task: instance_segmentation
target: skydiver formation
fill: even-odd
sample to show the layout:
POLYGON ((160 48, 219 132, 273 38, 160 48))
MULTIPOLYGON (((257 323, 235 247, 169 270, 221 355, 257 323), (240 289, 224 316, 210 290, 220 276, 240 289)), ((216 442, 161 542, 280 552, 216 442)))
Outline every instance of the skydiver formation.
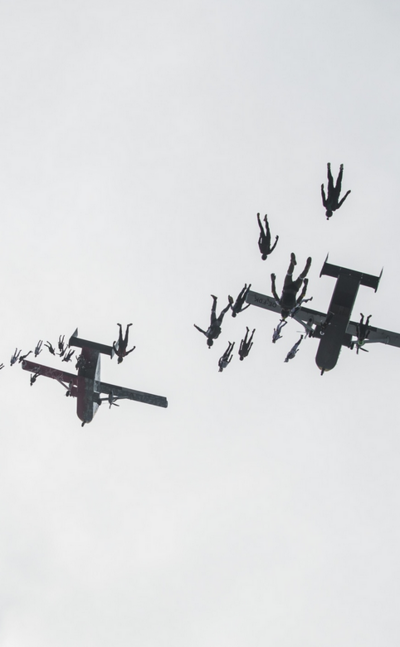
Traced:
MULTIPOLYGON (((292 277, 297 264, 296 255, 292 251, 288 268, 280 297, 276 291, 276 274, 271 272, 271 286, 273 298, 250 291, 251 285, 245 284, 235 300, 229 294, 228 303, 217 319, 216 312, 217 297, 213 296, 213 303, 210 327, 205 331, 195 324, 196 329, 206 336, 209 349, 220 335, 223 317, 230 308, 234 318, 253 304, 274 311, 278 307, 281 319, 273 331, 272 340, 274 344, 284 337, 282 333, 290 318, 297 320, 304 327, 304 332, 287 354, 284 361, 288 362, 297 355, 302 339, 314 337, 322 339, 326 336, 333 340, 334 331, 339 329, 331 324, 337 322, 335 306, 325 314, 304 307, 306 303, 312 301, 313 296, 306 298, 308 286, 308 275, 313 259, 308 257, 304 268, 297 278, 292 277)), ((355 349, 358 355, 360 349, 365 351, 364 345, 373 341, 382 341, 400 346, 400 339, 391 341, 391 336, 396 334, 374 328, 374 339, 370 338, 371 328, 369 324, 370 316, 364 321, 363 314, 359 323, 350 322, 351 307, 348 311, 348 324, 350 333, 338 332, 337 335, 334 364, 328 362, 321 370, 321 374, 335 365, 342 344, 355 349), (357 337, 355 341, 348 342, 348 335, 357 337)), ((344 165, 340 164, 339 173, 335 182, 332 175, 330 162, 327 166, 327 189, 321 184, 321 193, 326 219, 330 219, 335 211, 341 207, 351 192, 349 189, 341 199, 344 165)), ((335 277, 341 276, 342 296, 349 289, 356 298, 356 288, 344 288, 347 276, 360 276, 360 283, 376 289, 381 277, 375 277, 331 265, 326 260, 322 272, 335 277)), ((271 234, 267 214, 262 220, 258 211, 257 216, 258 230, 258 249, 264 262, 275 249, 280 235, 275 235, 275 241, 271 246, 271 234)), ((250 329, 246 325, 246 335, 240 342, 238 354, 241 360, 246 357, 253 343, 254 329, 250 336, 250 329)), ((231 361, 233 356, 232 351, 235 342, 229 342, 228 347, 218 362, 220 373, 231 361)), ((337 307, 341 307, 339 298, 337 307)))
MULTIPOLYGON (((287 354, 285 362, 289 361, 295 357, 304 338, 332 336, 335 309, 331 309, 325 314, 303 307, 306 302, 311 301, 313 297, 306 298, 308 283, 307 276, 313 260, 308 256, 304 269, 296 278, 292 277, 297 264, 296 255, 292 252, 280 297, 276 289, 276 275, 271 272, 271 286, 273 298, 260 295, 250 291, 251 284, 245 283, 235 300, 229 295, 227 304, 217 316, 217 296, 213 295, 209 327, 205 331, 195 324, 195 328, 205 336, 209 350, 221 334, 224 317, 230 309, 233 318, 247 310, 252 303, 276 312, 275 307, 279 308, 281 318, 272 335, 272 344, 283 338, 282 332, 290 317, 303 324, 304 332, 287 354)), ((44 344, 40 339, 34 349, 22 355, 17 347, 10 359, 10 367, 19 362, 23 368, 37 366, 31 369, 30 384, 34 384, 41 373, 39 366, 26 359, 33 353, 36 359, 45 347, 49 353, 67 363, 71 362, 75 352, 65 341, 65 335, 60 335, 56 346, 49 341, 44 344)), ((382 341, 400 346, 400 342, 392 342, 388 336, 396 334, 370 327, 371 314, 365 319, 363 314, 357 324, 348 320, 350 341, 346 341, 346 345, 356 349, 357 355, 360 350, 367 352, 364 346, 374 341, 382 341)), ((339 173, 335 184, 331 170, 331 164, 327 163, 327 189, 321 184, 321 194, 325 215, 328 220, 344 203, 351 191, 349 189, 341 199, 344 166, 341 163, 339 173)), ((263 261, 267 260, 277 246, 279 235, 275 235, 275 241, 271 246, 271 233, 267 215, 261 220, 260 213, 257 213, 258 233, 258 248, 263 261)), ((122 325, 118 323, 118 341, 113 343, 106 354, 116 354, 118 365, 137 347, 135 345, 128 351, 129 323, 123 336, 122 325)), ((247 325, 244 338, 240 340, 238 354, 241 361, 248 356, 253 344, 255 329, 250 333, 250 329, 247 325)), ((90 345, 86 349, 83 345, 81 354, 75 357, 78 376, 88 371, 91 365, 87 351, 90 345)), ((228 346, 218 361, 218 369, 221 373, 232 361, 235 342, 229 342, 228 346)), ((360 283, 376 289, 380 278, 359 273, 360 283)), ((322 273, 337 277, 335 273, 344 269, 328 264, 326 260, 322 273)), ((100 398, 97 404, 106 399, 111 407, 121 397, 107 391, 107 398, 100 398)), ((66 389, 66 395, 76 395, 77 389, 73 379, 66 389)), ((5 366, 0 363, 0 370, 5 366)), ((353 271, 345 270, 353 275, 353 271)), ((321 374, 327 369, 323 368, 321 374)))

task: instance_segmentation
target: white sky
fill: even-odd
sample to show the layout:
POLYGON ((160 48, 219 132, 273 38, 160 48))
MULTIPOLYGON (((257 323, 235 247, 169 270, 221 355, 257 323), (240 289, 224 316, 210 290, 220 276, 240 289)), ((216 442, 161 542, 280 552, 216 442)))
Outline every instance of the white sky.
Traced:
MULTIPOLYGON (((316 340, 305 341, 295 361, 285 364, 284 357, 299 335, 295 321, 286 327, 283 340, 272 346, 273 314, 252 307, 236 319, 226 317, 221 337, 211 351, 193 325, 208 326, 212 292, 218 295, 220 308, 248 282, 256 291, 270 293, 270 272, 276 272, 279 289, 293 250, 301 266, 312 255, 309 290, 315 309, 327 309, 335 280, 318 276, 327 252, 331 262, 373 274, 385 267, 378 293, 361 286, 353 317, 371 313, 374 326, 400 331, 398 280, 399 76, 399 4, 393 1, 259 0, 142 2, 111 0, 0 1, 0 199, 3 226, 0 239, 2 319, 0 348, 1 374, 0 528, 0 647, 265 647, 382 647, 397 647, 400 633, 398 350, 377 345, 359 356, 344 348, 335 370, 321 378, 315 364, 316 340), (26 352, 40 339, 53 341, 79 327, 80 336, 109 344, 117 337, 116 322, 133 322, 131 340, 138 347, 122 366, 103 358, 102 380, 169 397, 168 410, 127 402, 111 411, 104 405, 93 422, 82 430, 72 403, 57 383, 42 378, 30 389, 28 374, 8 362, 16 346, 26 352), (345 163, 343 189, 353 191, 340 211, 327 223, 319 194, 329 160, 335 173, 345 163), (243 363, 236 357, 222 375, 216 364, 229 339, 238 345, 247 325, 256 328, 253 350, 243 363), (256 212, 268 213, 273 236, 280 234, 279 246, 265 264, 258 255, 256 212)), ((50 354, 39 357, 52 365, 50 354)))

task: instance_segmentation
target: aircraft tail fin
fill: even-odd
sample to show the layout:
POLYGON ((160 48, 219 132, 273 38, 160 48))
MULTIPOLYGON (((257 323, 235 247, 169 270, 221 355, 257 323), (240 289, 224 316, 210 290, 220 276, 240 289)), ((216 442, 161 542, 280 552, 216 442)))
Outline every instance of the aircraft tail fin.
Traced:
POLYGON ((77 328, 71 337, 68 342, 70 347, 71 346, 82 348, 89 348, 97 351, 102 354, 110 356, 112 358, 114 355, 114 350, 113 346, 109 346, 80 338, 78 336, 78 330, 77 328))
POLYGON ((327 262, 328 256, 321 270, 320 275, 321 276, 325 275, 337 278, 341 275, 345 275, 355 277, 353 278, 358 278, 359 284, 372 288, 377 291, 382 274, 383 269, 378 277, 365 273, 356 271, 332 264, 327 262))

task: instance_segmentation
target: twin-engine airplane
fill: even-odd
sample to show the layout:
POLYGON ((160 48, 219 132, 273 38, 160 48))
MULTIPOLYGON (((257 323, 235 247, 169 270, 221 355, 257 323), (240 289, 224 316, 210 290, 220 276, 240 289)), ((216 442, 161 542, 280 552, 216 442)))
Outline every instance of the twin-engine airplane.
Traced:
POLYGON ((165 397, 125 388, 105 383, 100 381, 100 354, 108 355, 112 358, 114 354, 113 346, 108 346, 79 338, 77 328, 69 341, 69 346, 81 347, 81 354, 77 362, 78 373, 74 374, 42 365, 35 362, 24 360, 22 364, 22 369, 34 373, 31 384, 40 376, 44 376, 57 380, 66 390, 66 396, 77 397, 77 414, 82 422, 82 426, 87 423, 91 422, 98 408, 103 401, 107 401, 110 405, 115 405, 117 400, 128 399, 166 408, 168 403, 165 397), (100 397, 104 393, 108 397, 100 397))
MULTIPOLYGON (((352 311, 360 285, 370 287, 377 291, 382 272, 378 277, 348 269, 328 263, 326 259, 319 276, 325 275, 337 278, 336 283, 327 314, 302 306, 293 312, 292 317, 304 326, 308 336, 320 339, 316 357, 316 363, 322 374, 332 369, 336 366, 342 346, 353 348, 357 339, 360 324, 350 320, 352 311)), ((368 325, 368 336, 363 343, 382 343, 394 346, 400 347, 400 334, 381 329, 368 325)), ((246 298, 247 303, 263 308, 280 313, 280 308, 272 297, 249 291, 246 298)))

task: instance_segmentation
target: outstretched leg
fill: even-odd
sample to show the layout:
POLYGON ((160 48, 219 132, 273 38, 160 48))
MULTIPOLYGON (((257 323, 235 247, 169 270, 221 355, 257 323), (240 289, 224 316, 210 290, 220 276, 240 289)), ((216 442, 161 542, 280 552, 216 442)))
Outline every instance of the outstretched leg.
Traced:
POLYGON ((296 264, 297 264, 295 255, 293 252, 291 255, 291 259, 287 272, 284 283, 284 288, 285 288, 293 282, 293 272, 296 264))
POLYGON ((126 330, 124 341, 125 348, 127 348, 128 343, 129 329, 129 327, 133 324, 131 323, 127 325, 126 330))
POLYGON ((211 325, 215 323, 216 319, 216 313, 217 297, 213 295, 211 295, 213 299, 213 302, 211 310, 211 325))
POLYGON ((343 174, 343 164, 341 164, 340 167, 340 169, 336 183, 335 189, 337 197, 338 199, 341 191, 342 180, 343 174))
POLYGON ((221 325, 225 314, 231 308, 231 304, 232 303, 228 302, 228 305, 222 310, 217 319, 214 319, 219 323, 217 324, 221 325))
POLYGON ((311 264, 312 260, 311 257, 308 257, 306 264, 302 272, 299 276, 299 279, 304 279, 307 275, 309 271, 311 264))
POLYGON ((328 197, 334 189, 334 184, 333 177, 331 171, 331 166, 329 162, 327 165, 328 189, 328 197))

